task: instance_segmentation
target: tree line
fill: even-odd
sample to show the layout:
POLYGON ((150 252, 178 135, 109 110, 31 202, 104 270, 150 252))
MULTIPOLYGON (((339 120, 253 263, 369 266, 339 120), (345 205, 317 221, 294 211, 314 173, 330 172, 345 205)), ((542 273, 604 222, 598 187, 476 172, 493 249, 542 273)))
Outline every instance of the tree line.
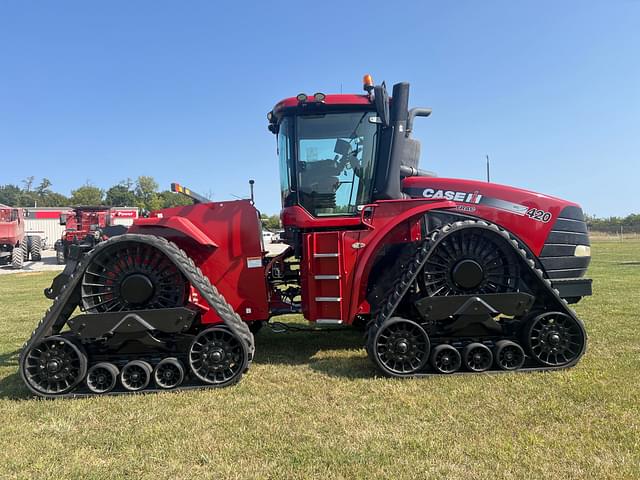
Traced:
POLYGON ((189 205, 193 202, 187 197, 167 190, 160 191, 158 183, 150 176, 139 176, 136 180, 126 179, 112 186, 105 190, 89 183, 83 185, 71 191, 71 195, 67 196, 55 191, 51 188, 53 184, 47 177, 36 183, 35 177, 31 176, 23 180, 21 186, 13 184, 0 185, 0 204, 18 207, 57 207, 83 205, 97 205, 138 207, 149 211, 183 205, 189 205))
POLYGON ((635 213, 623 217, 611 216, 613 217, 600 218, 590 215, 586 215, 587 224, 590 230, 604 232, 619 232, 621 231, 629 233, 633 232, 640 233, 640 214, 635 213))

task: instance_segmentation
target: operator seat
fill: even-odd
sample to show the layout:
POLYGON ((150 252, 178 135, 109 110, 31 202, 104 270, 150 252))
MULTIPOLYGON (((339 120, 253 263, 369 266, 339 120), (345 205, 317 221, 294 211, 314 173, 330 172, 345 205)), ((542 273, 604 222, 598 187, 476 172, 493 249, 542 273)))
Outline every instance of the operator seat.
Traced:
POLYGON ((299 198, 302 206, 312 214, 323 213, 333 213, 331 212, 321 212, 321 210, 331 209, 335 209, 336 205, 336 193, 339 186, 338 171, 338 167, 335 160, 329 159, 309 162, 299 162, 300 179, 299 190, 299 198))

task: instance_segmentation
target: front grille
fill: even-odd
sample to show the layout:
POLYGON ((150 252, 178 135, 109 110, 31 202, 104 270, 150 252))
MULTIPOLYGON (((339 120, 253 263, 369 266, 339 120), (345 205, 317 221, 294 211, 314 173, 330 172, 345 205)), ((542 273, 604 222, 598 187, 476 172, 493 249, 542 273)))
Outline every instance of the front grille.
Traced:
POLYGON ((584 277, 590 261, 590 257, 578 257, 574 255, 576 245, 590 245, 587 229, 582 210, 578 207, 571 206, 564 208, 555 222, 542 250, 539 259, 549 279, 572 278, 584 277))

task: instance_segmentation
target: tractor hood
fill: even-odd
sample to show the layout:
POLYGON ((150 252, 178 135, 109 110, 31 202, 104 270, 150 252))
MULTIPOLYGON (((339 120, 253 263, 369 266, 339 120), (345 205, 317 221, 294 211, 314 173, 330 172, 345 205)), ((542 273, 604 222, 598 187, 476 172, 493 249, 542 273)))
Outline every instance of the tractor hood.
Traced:
MULTIPOLYGON (((587 234, 582 211, 577 204, 554 197, 522 189, 492 183, 470 180, 432 177, 409 177, 404 179, 402 185, 404 193, 414 198, 442 199, 456 202, 455 210, 470 216, 483 218, 505 228, 521 238, 528 238, 527 242, 534 252, 538 256, 558 219, 569 219, 580 224, 580 234, 587 234)), ((588 241, 575 243, 588 245, 588 241)))

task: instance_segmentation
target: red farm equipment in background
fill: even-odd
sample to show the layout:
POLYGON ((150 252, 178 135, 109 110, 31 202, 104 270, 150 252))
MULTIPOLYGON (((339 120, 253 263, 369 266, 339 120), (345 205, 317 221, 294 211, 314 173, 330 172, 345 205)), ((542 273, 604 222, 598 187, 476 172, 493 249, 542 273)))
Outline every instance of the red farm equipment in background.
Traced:
POLYGON ((34 261, 41 261, 42 240, 40 236, 32 235, 25 235, 24 212, 23 208, 14 208, 0 205, 0 263, 9 264, 15 269, 21 269, 24 262, 30 258, 34 261))
MULTIPOLYGON (((60 219, 60 224, 65 225, 65 229, 60 239, 55 242, 54 246, 56 253, 56 259, 58 264, 65 264, 70 255, 72 246, 77 246, 85 253, 90 250, 99 242, 114 234, 109 229, 112 224, 112 217, 113 213, 111 207, 103 206, 79 206, 72 209, 70 212, 61 214, 60 219)), ((116 230, 119 233, 124 233, 124 229, 120 228, 116 230)))
POLYGON ((277 136, 285 251, 273 257, 264 252, 259 214, 251 200, 212 202, 192 194, 194 205, 161 210, 135 222, 127 233, 102 242, 72 262, 50 289, 55 301, 20 353, 20 373, 30 391, 47 397, 232 385, 246 372, 255 355, 254 334, 263 323, 280 314, 299 312, 316 325, 351 325, 366 329, 365 349, 374 364, 385 376, 406 377, 463 372, 557 369, 576 365, 586 349, 586 331, 569 304, 591 293, 591 280, 583 278, 590 260, 589 240, 581 208, 575 203, 520 189, 477 181, 440 178, 418 168, 421 144, 411 137, 415 116, 428 117, 430 109, 408 107, 409 84, 395 84, 391 99, 383 85, 377 86, 365 75, 365 95, 300 95, 280 101, 268 115, 268 129, 277 136))

